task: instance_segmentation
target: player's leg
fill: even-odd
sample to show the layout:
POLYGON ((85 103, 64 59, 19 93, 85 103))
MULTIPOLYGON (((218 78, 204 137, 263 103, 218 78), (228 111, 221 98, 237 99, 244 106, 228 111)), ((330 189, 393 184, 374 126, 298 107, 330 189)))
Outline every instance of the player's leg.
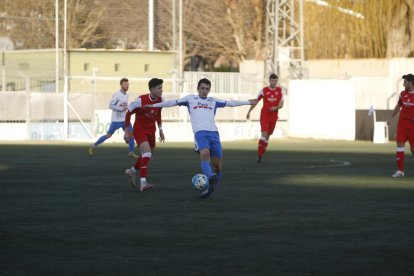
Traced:
MULTIPOLYGON (((128 155, 129 157, 138 158, 138 154, 137 156, 134 152, 134 147, 135 143, 134 142, 134 138, 132 137, 127 140, 129 141, 125 141, 128 143, 129 149, 128 155)), ((131 133, 133 130, 131 124, 128 128, 128 129, 131 133)), ((125 124, 124 122, 122 127, 125 132, 125 124)))
POLYGON ((202 172, 209 178, 213 175, 213 173, 210 162, 210 148, 208 136, 208 132, 204 131, 198 131, 195 135, 195 143, 196 151, 199 152, 201 167, 202 172))
POLYGON ((222 156, 222 148, 220 140, 218 133, 217 135, 212 135, 210 139, 210 150, 211 162, 213 170, 213 171, 217 176, 216 182, 216 186, 218 185, 221 179, 222 173, 222 166, 221 162, 222 156))
POLYGON ((121 127, 119 123, 120 122, 111 122, 110 126, 106 134, 101 136, 97 141, 90 146, 88 152, 90 156, 94 155, 96 147, 107 140, 107 139, 111 138, 113 134, 117 129, 121 127))
POLYGON ((136 159, 132 167, 128 169, 125 170, 125 174, 128 176, 131 187, 136 188, 138 188, 138 186, 136 183, 136 177, 137 173, 139 170, 139 166, 141 159, 142 158, 137 158, 139 159, 136 159))
POLYGON ((222 170, 221 157, 213 157, 212 155, 211 160, 211 161, 214 173, 217 175, 215 182, 215 188, 217 188, 221 181, 222 175, 222 170))
POLYGON ((269 123, 267 117, 263 116, 260 117, 261 133, 261 137, 259 138, 258 145, 258 158, 257 162, 260 163, 262 162, 262 157, 264 153, 267 146, 268 140, 269 135, 268 134, 269 123))
POLYGON ((211 194, 215 189, 217 182, 217 174, 212 170, 210 162, 210 151, 208 148, 207 148, 200 149, 200 151, 201 167, 203 172, 209 179, 209 184, 208 189, 204 190, 200 195, 200 198, 206 198, 210 196, 211 194))
POLYGON ((262 150, 262 157, 265 154, 267 147, 269 143, 269 139, 270 137, 273 133, 276 125, 276 121, 272 122, 268 122, 268 128, 267 132, 262 132, 262 136, 264 140, 262 150))
POLYGON ((204 148, 199 150, 200 154, 201 165, 201 169, 203 173, 204 174, 209 178, 213 175, 213 171, 211 167, 210 160, 210 152, 209 148, 204 148))
MULTIPOLYGON (((147 175, 148 171, 148 165, 149 161, 147 159, 148 157, 151 158, 151 153, 147 135, 143 134, 135 134, 134 132, 134 137, 139 150, 141 153, 141 156, 136 160, 131 168, 126 170, 125 172, 129 179, 131 186, 137 188, 138 186, 136 183, 136 178, 138 170, 140 173, 140 179, 141 177, 141 166, 144 166, 146 170, 143 174, 147 175), (146 153, 149 152, 150 154, 147 154, 143 155, 142 153, 146 153), (142 160, 146 157, 145 161, 142 160)), ((143 180, 143 186, 140 185, 141 192, 147 190, 153 186, 149 185, 146 185, 146 176, 145 179, 145 183, 143 180)))
POLYGON ((211 177, 205 173, 209 178, 209 188, 201 193, 200 198, 206 198, 211 195, 211 194, 215 189, 220 181, 221 177, 221 167, 222 149, 218 133, 216 132, 210 132, 206 135, 206 139, 208 142, 208 149, 204 149, 200 150, 200 157, 202 160, 202 164, 210 171, 206 172, 211 174, 211 177))
POLYGON ((153 134, 151 135, 146 135, 147 137, 147 141, 142 142, 138 147, 141 154, 141 158, 139 164, 140 185, 140 189, 142 192, 147 190, 153 188, 153 185, 148 183, 147 181, 148 175, 148 170, 149 164, 152 158, 152 151, 155 147, 155 135, 153 134))
POLYGON ((404 157, 405 159, 404 151, 405 141, 406 143, 408 137, 407 136, 406 128, 404 126, 401 122, 399 122, 397 128, 397 135, 396 139, 397 143, 396 154, 396 160, 397 168, 396 172, 391 176, 394 177, 403 177, 404 175, 404 157))

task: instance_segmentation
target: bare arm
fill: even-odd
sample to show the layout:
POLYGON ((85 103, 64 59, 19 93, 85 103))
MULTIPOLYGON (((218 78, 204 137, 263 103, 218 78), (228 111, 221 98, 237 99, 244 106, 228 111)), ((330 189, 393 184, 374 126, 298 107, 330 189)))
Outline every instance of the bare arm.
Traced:
POLYGON ((165 140, 165 138, 162 127, 162 119, 161 112, 159 112, 158 115, 157 119, 157 123, 159 131, 159 136, 160 136, 158 140, 161 142, 164 142, 165 140))
POLYGON ((256 103, 251 105, 251 106, 249 110, 246 115, 246 119, 250 119, 250 112, 255 108, 257 104, 257 100, 256 99, 256 103))
POLYGON ((394 109, 392 113, 391 118, 392 119, 400 112, 401 106, 398 102, 394 109))
POLYGON ((133 138, 133 136, 132 132, 129 131, 130 121, 130 120, 132 113, 128 110, 127 110, 125 118, 125 131, 124 138, 125 142, 128 142, 128 139, 133 138))

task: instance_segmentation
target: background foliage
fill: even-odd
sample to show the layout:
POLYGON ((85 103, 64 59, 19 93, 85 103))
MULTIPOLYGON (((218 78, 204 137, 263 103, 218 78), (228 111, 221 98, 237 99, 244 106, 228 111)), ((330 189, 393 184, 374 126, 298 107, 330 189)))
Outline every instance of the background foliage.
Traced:
MULTIPOLYGON (((304 0, 304 15, 305 55, 307 59, 371 58, 414 57, 414 0, 328 0, 322 1, 304 0)), ((183 0, 183 32, 184 62, 188 70, 238 67, 239 62, 245 59, 264 59, 265 9, 265 0, 183 0)), ((148 0, 108 0, 104 1, 68 0, 68 47, 73 48, 101 48, 146 49, 148 38, 147 26, 148 0)), ((53 48, 55 43, 54 0, 39 1, 33 0, 0 0, 0 37, 9 37, 15 44, 17 49, 32 49, 53 48)), ((162 50, 172 50, 177 48, 177 44, 173 39, 173 20, 172 1, 155 0, 155 48, 162 50)), ((60 1, 60 16, 63 17, 63 1, 60 1)), ((178 0, 176 0, 176 17, 178 21, 178 0)), ((64 30, 61 23, 61 37, 64 30)))

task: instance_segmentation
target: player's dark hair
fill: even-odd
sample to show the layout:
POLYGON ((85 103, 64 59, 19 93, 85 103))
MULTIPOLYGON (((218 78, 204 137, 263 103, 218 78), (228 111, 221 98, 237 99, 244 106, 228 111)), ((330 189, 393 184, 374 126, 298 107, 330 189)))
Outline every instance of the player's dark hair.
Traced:
POLYGON ((120 85, 121 85, 125 82, 128 82, 128 79, 126 78, 122 78, 120 81, 120 85))
POLYGON ((278 79, 278 76, 274 73, 272 73, 269 77, 269 79, 278 79))
POLYGON ((163 79, 153 78, 149 81, 148 86, 150 91, 153 87, 154 88, 159 85, 163 84, 163 79))
POLYGON ((403 75, 402 78, 403 79, 407 81, 412 83, 413 85, 414 83, 414 75, 412 74, 406 74, 408 75, 403 75))
POLYGON ((204 78, 202 79, 200 79, 198 83, 197 89, 202 85, 200 84, 204 84, 203 83, 211 87, 211 83, 208 79, 204 78))

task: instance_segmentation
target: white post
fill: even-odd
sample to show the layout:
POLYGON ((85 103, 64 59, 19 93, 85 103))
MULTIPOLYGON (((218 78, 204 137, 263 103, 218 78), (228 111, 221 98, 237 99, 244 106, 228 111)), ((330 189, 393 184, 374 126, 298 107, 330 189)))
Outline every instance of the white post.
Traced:
POLYGON ((26 100, 26 116, 25 120, 26 124, 26 139, 29 140, 30 138, 30 120, 31 122, 30 115, 30 104, 31 100, 30 83, 30 78, 26 76, 25 78, 25 82, 26 100))
POLYGON ((59 21, 59 0, 55 0, 55 62, 56 60, 55 69, 55 92, 58 93, 59 91, 59 21))
POLYGON ((2 53, 2 67, 1 65, 2 71, 1 77, 2 79, 2 92, 5 92, 6 90, 6 71, 5 62, 4 58, 5 60, 5 54, 3 50, 2 53))
POLYGON ((63 124, 63 140, 67 140, 68 138, 69 127, 68 110, 68 70, 67 65, 68 67, 67 60, 67 0, 64 0, 64 32, 63 59, 63 63, 64 85, 63 89, 64 95, 64 105, 63 112, 64 112, 63 116, 64 120, 63 124))
MULTIPOLYGON (((97 67, 93 67, 92 70, 92 96, 91 103, 93 108, 95 108, 96 104, 97 89, 96 85, 97 79, 96 80, 97 74, 97 73, 99 70, 99 68, 97 67)), ((94 110, 91 111, 94 112, 94 110)))
POLYGON ((148 3, 148 47, 149 51, 153 51, 154 47, 154 2, 153 0, 149 0, 148 3))
POLYGON ((172 38, 172 47, 173 51, 176 51, 176 0, 172 0, 172 38))
POLYGON ((179 66, 178 70, 179 84, 180 82, 179 89, 179 93, 182 93, 183 91, 183 80, 182 82, 183 76, 183 30, 183 5, 182 0, 179 0, 179 66))
POLYGON ((174 67, 172 75, 173 75, 172 89, 173 93, 177 94, 177 56, 176 29, 176 0, 172 0, 172 49, 174 52, 174 67))

